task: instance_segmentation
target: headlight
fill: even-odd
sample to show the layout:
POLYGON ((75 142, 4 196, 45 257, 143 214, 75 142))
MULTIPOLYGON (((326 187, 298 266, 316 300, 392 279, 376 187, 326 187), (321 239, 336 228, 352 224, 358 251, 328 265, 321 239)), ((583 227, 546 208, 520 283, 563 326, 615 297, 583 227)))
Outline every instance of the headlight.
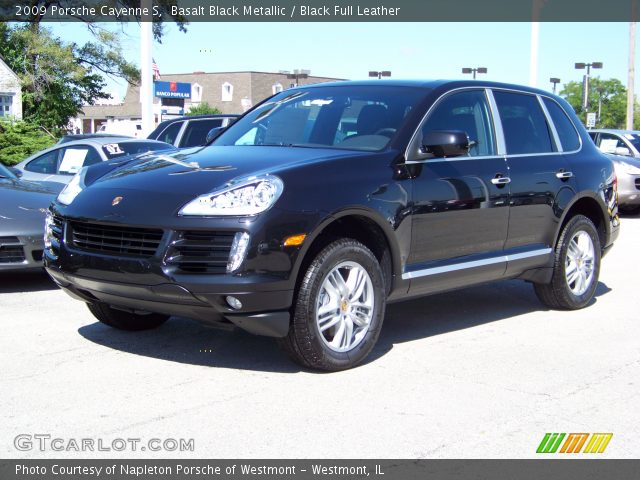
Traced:
POLYGON ((84 178, 86 170, 86 167, 83 167, 71 180, 60 193, 57 198, 57 201, 65 205, 70 205, 77 196, 84 188, 84 178))
POLYGON ((53 217, 50 211, 47 210, 45 221, 44 242, 44 246, 47 250, 51 248, 51 241, 53 237, 53 233, 52 229, 53 223, 53 217))
POLYGON ((623 172, 627 174, 634 175, 640 175, 640 168, 634 165, 630 164, 626 162, 619 162, 619 164, 623 172))
POLYGON ((250 178, 234 184, 228 185, 219 190, 199 196, 187 204, 179 211, 179 215, 216 216, 222 215, 227 216, 237 216, 254 215, 265 211, 274 205, 283 191, 283 183, 279 178, 272 175, 263 175, 250 178))

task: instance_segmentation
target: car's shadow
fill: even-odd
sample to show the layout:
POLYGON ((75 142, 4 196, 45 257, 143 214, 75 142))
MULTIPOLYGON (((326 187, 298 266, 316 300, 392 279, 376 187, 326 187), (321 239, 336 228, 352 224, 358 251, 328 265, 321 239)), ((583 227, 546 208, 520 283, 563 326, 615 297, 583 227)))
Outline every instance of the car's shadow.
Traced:
POLYGON ((32 271, 8 272, 0 272, 0 293, 35 292, 49 290, 54 290, 59 288, 51 279, 44 269, 36 269, 32 271))
MULTIPOLYGON (((80 328, 78 332, 88 340, 106 347, 133 354, 169 361, 202 366, 248 370, 293 373, 304 370, 288 360, 272 339, 251 335, 240 330, 224 331, 205 327, 196 322, 180 318, 172 318, 159 329, 143 332, 126 332, 113 329, 97 322, 80 328)), ((394 345, 502 320, 534 311, 546 310, 537 300, 530 285, 523 282, 513 281, 504 281, 498 283, 465 289, 393 304, 388 306, 381 335, 366 363, 373 361, 389 352, 394 345)), ((606 285, 599 282, 594 301, 611 290, 606 285)))

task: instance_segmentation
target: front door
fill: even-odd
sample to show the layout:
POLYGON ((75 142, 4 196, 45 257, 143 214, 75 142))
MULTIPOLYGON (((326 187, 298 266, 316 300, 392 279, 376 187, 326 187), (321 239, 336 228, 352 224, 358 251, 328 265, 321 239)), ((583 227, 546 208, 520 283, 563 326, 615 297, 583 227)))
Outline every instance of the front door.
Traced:
POLYGON ((437 104, 421 126, 421 134, 439 130, 461 130, 466 132, 472 145, 467 156, 428 159, 414 165, 412 224, 412 247, 403 278, 411 280, 410 292, 418 294, 502 278, 507 264, 502 253, 507 235, 510 190, 507 165, 504 157, 497 154, 495 129, 485 89, 471 89, 452 93, 445 97, 437 104))

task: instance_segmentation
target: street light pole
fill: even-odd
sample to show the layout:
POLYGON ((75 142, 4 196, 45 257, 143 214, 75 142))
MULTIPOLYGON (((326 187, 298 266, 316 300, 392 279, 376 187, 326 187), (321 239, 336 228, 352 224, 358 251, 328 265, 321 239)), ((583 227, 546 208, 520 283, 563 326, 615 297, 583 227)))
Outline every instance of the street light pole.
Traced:
POLYGON ((590 71, 592 67, 595 69, 599 69, 603 68, 603 63, 601 62, 583 63, 575 63, 575 69, 586 69, 586 74, 583 78, 583 104, 582 106, 586 113, 588 113, 588 95, 589 85, 590 71))
POLYGON ((383 77, 391 77, 391 71, 369 71, 369 77, 376 77, 379 79, 381 79, 383 77))
POLYGON ((476 73, 480 73, 485 74, 489 71, 486 67, 482 67, 474 68, 463 67, 462 69, 462 73, 465 74, 473 74, 473 78, 475 81, 476 77, 476 73))
POLYGON ((556 94, 556 88, 557 84, 561 81, 560 78, 552 77, 548 80, 553 84, 553 88, 552 93, 555 94, 556 94))

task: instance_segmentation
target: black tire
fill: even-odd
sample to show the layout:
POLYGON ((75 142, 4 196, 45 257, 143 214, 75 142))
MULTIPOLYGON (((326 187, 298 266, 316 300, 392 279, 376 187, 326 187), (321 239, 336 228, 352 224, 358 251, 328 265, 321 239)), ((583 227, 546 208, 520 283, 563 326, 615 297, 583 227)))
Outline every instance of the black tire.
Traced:
MULTIPOLYGON (((294 304, 292 319, 288 335, 278 341, 282 349, 297 363, 305 367, 326 371, 337 371, 351 368, 361 363, 371 351, 377 341, 383 322, 386 303, 386 293, 383 272, 377 259, 367 247, 353 239, 340 239, 328 245, 316 256, 307 269, 300 283, 294 304), (373 309, 366 333, 351 350, 340 352, 332 350, 326 343, 326 338, 320 331, 316 316, 323 284, 331 272, 345 264, 353 264, 364 269, 369 276, 372 295, 373 309)), ((339 317, 347 310, 340 309, 339 317)))
POLYGON ((541 302, 552 309, 573 310, 582 308, 590 303, 597 287, 600 268, 601 254, 601 247, 599 238, 596 228, 590 219, 582 215, 576 215, 570 219, 563 229, 555 248, 555 257, 552 281, 548 284, 534 284, 535 292, 541 302), (571 240, 580 232, 584 232, 590 237, 593 247, 593 274, 587 289, 581 294, 577 294, 572 291, 566 276, 566 270, 567 254, 571 240))
POLYGON ((140 314, 114 309, 104 303, 88 303, 87 306, 91 313, 101 322, 109 326, 120 330, 133 331, 139 331, 157 328, 168 320, 169 316, 154 313, 146 314, 140 314))

